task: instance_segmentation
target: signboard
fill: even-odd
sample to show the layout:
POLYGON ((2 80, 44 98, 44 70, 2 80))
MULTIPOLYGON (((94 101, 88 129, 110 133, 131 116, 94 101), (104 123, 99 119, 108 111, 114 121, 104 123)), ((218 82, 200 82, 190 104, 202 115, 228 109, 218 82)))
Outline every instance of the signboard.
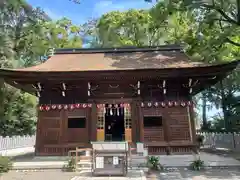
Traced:
POLYGON ((96 168, 104 168, 104 157, 96 157, 96 168))

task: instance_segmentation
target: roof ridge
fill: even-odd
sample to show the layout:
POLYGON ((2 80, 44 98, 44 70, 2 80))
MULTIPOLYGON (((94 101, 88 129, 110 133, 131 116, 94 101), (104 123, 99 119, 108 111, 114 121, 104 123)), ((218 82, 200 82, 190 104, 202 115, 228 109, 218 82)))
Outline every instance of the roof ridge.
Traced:
POLYGON ((55 49, 54 55, 55 54, 73 54, 90 53, 88 54, 95 53, 115 53, 134 52, 143 52, 162 51, 183 51, 183 50, 182 46, 173 44, 171 45, 152 46, 144 46, 140 47, 132 46, 114 47, 110 48, 69 48, 55 49))

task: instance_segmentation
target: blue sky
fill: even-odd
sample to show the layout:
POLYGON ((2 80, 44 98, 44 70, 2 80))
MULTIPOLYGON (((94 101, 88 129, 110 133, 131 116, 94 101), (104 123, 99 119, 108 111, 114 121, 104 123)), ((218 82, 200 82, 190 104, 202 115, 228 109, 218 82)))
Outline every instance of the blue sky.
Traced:
POLYGON ((155 4, 146 2, 143 0, 81 0, 81 4, 75 4, 72 2, 68 0, 28 0, 26 1, 34 7, 39 7, 45 11, 51 18, 55 20, 64 17, 66 17, 70 19, 76 24, 81 24, 85 22, 89 19, 98 17, 107 12, 109 12, 115 10, 123 11, 126 10, 133 8, 140 9, 148 9, 150 8, 155 4))

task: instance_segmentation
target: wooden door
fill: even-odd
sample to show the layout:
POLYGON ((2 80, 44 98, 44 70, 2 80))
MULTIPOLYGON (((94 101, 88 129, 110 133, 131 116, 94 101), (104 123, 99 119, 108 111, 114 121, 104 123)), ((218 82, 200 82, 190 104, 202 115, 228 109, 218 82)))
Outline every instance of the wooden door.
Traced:
POLYGON ((124 118, 125 134, 125 141, 132 142, 132 123, 131 112, 131 108, 129 104, 128 105, 124 107, 124 118))
POLYGON ((97 141, 104 141, 105 139, 105 129, 104 131, 105 125, 105 114, 104 107, 98 107, 97 110, 97 141))

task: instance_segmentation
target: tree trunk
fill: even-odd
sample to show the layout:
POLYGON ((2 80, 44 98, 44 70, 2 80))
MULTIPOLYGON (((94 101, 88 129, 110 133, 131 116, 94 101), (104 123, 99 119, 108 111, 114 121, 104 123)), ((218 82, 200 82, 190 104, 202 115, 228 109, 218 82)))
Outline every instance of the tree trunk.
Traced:
POLYGON ((202 107, 202 118, 203 124, 202 128, 205 129, 209 128, 207 126, 207 118, 206 114, 207 108, 207 97, 205 96, 207 96, 205 92, 203 92, 202 95, 202 104, 203 102, 202 107))
POLYGON ((225 101, 226 99, 223 86, 223 82, 221 81, 220 82, 221 99, 221 106, 223 114, 224 119, 224 123, 225 129, 228 129, 229 128, 228 124, 229 126, 227 111, 227 107, 225 101))

